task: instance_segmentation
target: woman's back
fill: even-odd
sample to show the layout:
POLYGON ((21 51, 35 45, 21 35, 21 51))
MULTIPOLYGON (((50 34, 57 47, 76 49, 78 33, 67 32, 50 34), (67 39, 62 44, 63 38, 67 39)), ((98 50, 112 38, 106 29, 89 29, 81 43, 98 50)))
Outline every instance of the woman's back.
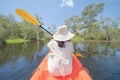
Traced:
POLYGON ((65 47, 64 45, 64 47, 59 47, 57 41, 55 41, 54 39, 52 40, 48 43, 48 47, 52 50, 53 54, 49 56, 48 63, 48 69, 50 73, 54 76, 61 76, 70 75, 68 74, 72 73, 72 54, 74 51, 74 50, 72 42, 68 41, 64 42, 65 47))
POLYGON ((71 56, 71 55, 74 51, 73 45, 71 41, 67 41, 63 44, 66 46, 62 47, 59 47, 57 41, 56 42, 53 38, 48 44, 47 46, 53 51, 53 54, 58 55, 62 57, 66 56, 64 57, 70 56, 71 56))

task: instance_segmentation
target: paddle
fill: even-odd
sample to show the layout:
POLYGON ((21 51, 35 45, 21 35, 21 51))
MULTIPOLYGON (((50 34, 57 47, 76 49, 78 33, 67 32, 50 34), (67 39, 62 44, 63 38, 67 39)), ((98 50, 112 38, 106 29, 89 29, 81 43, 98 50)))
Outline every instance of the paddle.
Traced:
POLYGON ((41 26, 41 25, 37 20, 37 19, 32 16, 32 15, 25 11, 21 9, 16 9, 16 14, 18 15, 26 21, 30 23, 40 27, 50 34, 52 37, 52 34, 47 30, 41 26))
MULTIPOLYGON (((52 34, 47 30, 43 27, 41 25, 37 20, 37 19, 27 12, 21 9, 16 9, 16 14, 22 18, 26 21, 32 24, 40 27, 47 32, 52 36, 54 34, 52 34)), ((78 53, 76 53, 75 56, 79 58, 82 58, 83 57, 82 54, 78 53)))

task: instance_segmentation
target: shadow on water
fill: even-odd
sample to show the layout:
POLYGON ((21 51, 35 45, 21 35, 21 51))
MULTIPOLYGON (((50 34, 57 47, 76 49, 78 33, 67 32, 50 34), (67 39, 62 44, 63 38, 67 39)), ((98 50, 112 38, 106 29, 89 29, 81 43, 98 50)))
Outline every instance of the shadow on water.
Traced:
POLYGON ((95 43, 78 43, 76 46, 76 48, 77 52, 81 52, 84 56, 85 57, 81 60, 84 66, 85 65, 88 69, 89 71, 94 80, 120 80, 120 43, 99 43, 93 42, 95 43))
MULTIPOLYGON (((47 54, 49 50, 45 42, 41 41, 39 42, 30 42, 22 44, 16 45, 18 44, 13 44, 5 46, 4 48, 0 48, 0 79, 3 80, 29 80, 30 76, 32 72, 42 60, 46 54, 47 54)), ((94 80, 120 80, 120 43, 99 43, 93 42, 95 43, 75 43, 74 45, 77 53, 81 52, 83 54, 84 58, 81 59, 81 62, 86 66, 94 80)))

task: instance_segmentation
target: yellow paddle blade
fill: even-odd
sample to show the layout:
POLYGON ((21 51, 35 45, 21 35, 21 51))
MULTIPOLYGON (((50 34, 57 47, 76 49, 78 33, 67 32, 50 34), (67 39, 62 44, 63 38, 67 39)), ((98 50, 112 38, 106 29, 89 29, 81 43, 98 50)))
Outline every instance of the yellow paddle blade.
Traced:
POLYGON ((83 55, 79 53, 75 53, 75 55, 76 57, 81 59, 82 57, 83 59, 83 55))
POLYGON ((37 19, 32 16, 32 15, 25 11, 21 9, 16 9, 16 14, 18 15, 26 21, 35 25, 39 26, 40 24, 37 20, 37 19))

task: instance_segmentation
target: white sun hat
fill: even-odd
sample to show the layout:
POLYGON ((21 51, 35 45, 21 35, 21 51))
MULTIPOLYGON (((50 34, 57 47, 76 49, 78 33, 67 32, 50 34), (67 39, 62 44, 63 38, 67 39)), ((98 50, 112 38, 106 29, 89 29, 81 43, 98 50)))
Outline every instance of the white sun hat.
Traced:
POLYGON ((68 31, 68 29, 66 25, 61 25, 63 26, 59 26, 58 31, 53 35, 53 39, 57 40, 58 41, 65 41, 69 40, 74 37, 75 34, 72 33, 68 31))

